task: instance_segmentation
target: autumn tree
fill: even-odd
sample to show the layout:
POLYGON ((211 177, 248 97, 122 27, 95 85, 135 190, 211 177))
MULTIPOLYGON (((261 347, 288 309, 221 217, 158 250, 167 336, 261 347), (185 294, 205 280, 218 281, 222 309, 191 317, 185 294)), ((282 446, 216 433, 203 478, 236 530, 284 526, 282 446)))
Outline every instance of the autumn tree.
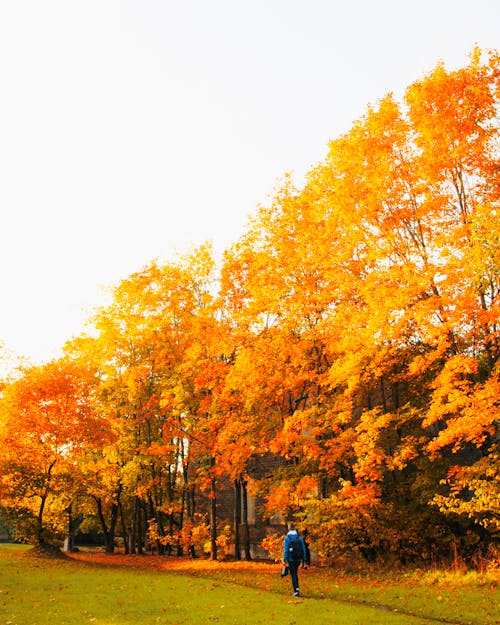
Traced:
POLYGON ((59 359, 40 366, 33 366, 23 370, 21 376, 5 387, 1 401, 0 461, 1 467, 1 504, 12 513, 20 532, 42 544, 62 531, 65 510, 70 504, 77 491, 79 464, 93 449, 98 449, 110 436, 109 427, 96 410, 94 396, 96 382, 93 371, 68 359, 59 359))
MULTIPOLYGON (((450 71, 442 65, 409 86, 401 103, 391 93, 370 107, 348 132, 330 142, 326 158, 311 169, 301 189, 286 175, 268 206, 260 207, 242 237, 225 252, 218 277, 211 249, 204 245, 175 262, 151 264, 122 281, 113 291, 111 303, 97 312, 91 337, 75 342, 64 365, 88 371, 85 406, 115 430, 117 439, 91 449, 73 468, 81 472, 111 550, 118 524, 129 550, 141 549, 146 540, 158 550, 192 550, 196 535, 208 538, 213 559, 231 538, 220 533, 219 500, 234 488, 233 534, 236 557, 240 557, 240 528, 244 528, 245 557, 249 557, 248 527, 241 515, 248 489, 264 503, 267 517, 295 518, 309 529, 319 553, 325 556, 355 550, 366 558, 432 559, 457 553, 471 558, 485 552, 497 536, 499 524, 498 438, 500 255, 498 128, 500 61, 498 53, 474 50, 466 67, 450 71), (196 530, 195 509, 208 513, 196 530)), ((6 384, 3 401, 6 475, 3 489, 25 503, 34 479, 24 481, 12 462, 23 457, 12 434, 17 414, 41 416, 55 412, 60 400, 27 401, 38 369, 26 369, 19 384, 6 384)), ((53 477, 70 475, 69 458, 79 457, 77 442, 61 443, 56 454, 32 463, 40 472, 37 499, 43 500, 43 485, 50 483, 55 501, 64 490, 53 477)))
POLYGON ((183 445, 175 438, 166 443, 163 437, 167 414, 159 405, 162 380, 174 375, 178 357, 176 339, 168 329, 178 312, 170 309, 172 290, 177 288, 179 275, 175 267, 161 267, 155 262, 141 271, 128 277, 115 287, 111 304, 98 311, 94 321, 96 336, 92 346, 92 356, 99 364, 102 373, 99 391, 109 419, 115 421, 119 437, 117 443, 96 461, 96 467, 106 465, 107 469, 103 474, 109 476, 106 482, 96 481, 103 487, 92 492, 104 534, 110 533, 108 549, 113 550, 115 529, 120 515, 126 550, 141 552, 147 539, 162 552, 167 543, 168 523, 179 503, 177 466, 183 445))
POLYGON ((98 391, 108 418, 116 424, 120 439, 95 462, 101 475, 110 475, 108 480, 96 479, 95 484, 108 487, 92 489, 104 534, 116 524, 119 513, 125 527, 125 542, 130 550, 141 549, 146 541, 160 551, 185 548, 186 540, 183 525, 186 517, 191 525, 194 518, 193 489, 203 484, 204 467, 211 472, 209 439, 203 433, 207 417, 212 374, 221 366, 216 320, 211 303, 213 261, 209 247, 202 246, 187 257, 164 265, 155 262, 122 281, 113 291, 111 304, 98 310, 94 322, 95 338, 83 348, 101 370, 101 380, 98 391))
MULTIPOLYGON (((433 501, 456 517, 460 498, 477 499, 478 515, 472 527, 494 517, 497 408, 492 404, 483 419, 473 418, 474 406, 482 406, 495 384, 497 355, 497 276, 498 202, 497 161, 498 56, 491 53, 483 64, 476 50, 468 67, 452 72, 441 67, 407 90, 406 109, 389 95, 367 111, 347 134, 332 142, 326 159, 310 172, 305 188, 298 190, 286 183, 278 192, 271 206, 260 210, 248 233, 226 256, 227 299, 249 331, 246 346, 239 351, 235 365, 254 383, 239 387, 247 406, 255 406, 258 392, 262 401, 257 410, 271 429, 266 446, 292 464, 280 478, 269 502, 286 514, 301 512, 296 496, 311 475, 318 477, 318 495, 329 495, 323 505, 326 514, 343 509, 351 515, 339 518, 337 526, 348 530, 343 545, 360 547, 367 555, 392 549, 411 556, 431 551, 419 540, 462 531, 450 516, 449 523, 432 508, 433 501), (478 393, 478 401, 452 403, 456 385, 478 393), (465 479, 476 476, 477 489, 465 491, 465 479), (451 492, 446 497, 443 486, 447 474, 451 492), (254 379, 262 366, 262 378, 254 379), (404 525, 408 516, 416 522, 404 525)), ((309 493, 311 525, 319 524, 314 496, 309 493)), ((461 506, 473 519, 474 504, 461 506)))
POLYGON ((420 169, 430 182, 429 188, 435 208, 437 230, 441 230, 441 269, 437 295, 440 302, 439 315, 440 335, 439 362, 433 382, 432 397, 424 423, 434 434, 427 448, 431 456, 444 459, 449 466, 446 482, 448 486, 447 493, 436 495, 435 500, 448 516, 472 521, 471 529, 479 533, 483 543, 497 531, 499 522, 498 497, 498 406, 496 391, 498 385, 500 264, 498 241, 500 233, 498 170, 498 103, 500 84, 500 57, 492 52, 484 59, 479 50, 474 50, 469 66, 449 72, 441 64, 429 76, 411 86, 407 94, 410 117, 418 133, 415 140, 420 150, 420 169))

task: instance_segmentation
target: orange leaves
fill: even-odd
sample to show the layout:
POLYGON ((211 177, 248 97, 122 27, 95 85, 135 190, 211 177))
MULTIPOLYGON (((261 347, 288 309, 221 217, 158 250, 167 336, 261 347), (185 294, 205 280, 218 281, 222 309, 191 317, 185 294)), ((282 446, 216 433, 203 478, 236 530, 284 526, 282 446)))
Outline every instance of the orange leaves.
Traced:
POLYGON ((267 495, 266 508, 270 513, 280 513, 286 517, 288 512, 296 502, 294 500, 293 495, 295 490, 293 483, 283 479, 281 482, 273 487, 267 495))
POLYGON ((438 490, 463 482, 458 472, 445 484, 439 484, 460 450, 461 461, 477 468, 475 492, 485 494, 493 463, 486 459, 482 468, 477 458, 493 454, 497 434, 499 386, 496 367, 500 354, 499 316, 500 274, 497 129, 500 65, 499 55, 474 53, 468 66, 452 72, 441 66, 408 88, 404 104, 389 95, 378 102, 343 136, 331 142, 326 159, 312 169, 302 190, 286 178, 267 207, 260 207, 242 238, 225 253, 218 286, 210 282, 213 263, 206 247, 186 262, 167 267, 152 266, 120 287, 101 339, 111 338, 118 346, 108 354, 119 407, 126 396, 128 414, 147 444, 137 447, 159 460, 170 444, 179 445, 182 468, 196 462, 197 480, 211 488, 216 477, 245 475, 253 454, 279 456, 278 469, 259 486, 268 490, 267 511, 319 515, 349 547, 361 544, 370 554, 370 543, 414 541, 419 531, 406 532, 404 525, 408 511, 420 516, 413 528, 425 526, 429 502, 438 490), (401 508, 399 531, 380 531, 401 508), (316 484, 328 504, 313 505, 316 484), (163 441, 154 440, 161 430, 163 441))
POLYGON ((469 394, 473 385, 471 376, 477 373, 478 369, 478 364, 476 359, 472 357, 464 355, 457 355, 447 360, 442 370, 432 385, 436 388, 433 394, 433 402, 426 418, 423 423, 424 427, 428 426, 440 419, 449 415, 460 412, 468 402, 469 394))
POLYGON ((303 476, 299 481, 296 488, 296 494, 299 500, 304 499, 307 497, 316 496, 318 495, 318 481, 316 477, 310 476, 303 476))
POLYGON ((372 483, 363 482, 359 484, 354 484, 347 480, 340 480, 341 487, 335 498, 336 504, 345 509, 360 509, 369 508, 376 505, 380 496, 380 491, 379 487, 372 483))
POLYGON ((62 455, 75 452, 82 446, 92 443, 97 444, 108 433, 104 423, 96 414, 92 403, 95 380, 92 370, 68 359, 62 359, 39 366, 24 370, 24 375, 6 388, 3 400, 5 423, 4 433, 10 432, 18 434, 23 431, 35 444, 51 449, 53 453, 62 455))
POLYGON ((318 496, 318 480, 316 476, 307 475, 295 480, 282 479, 279 484, 274 485, 267 494, 266 501, 266 509, 271 513, 281 513, 286 517, 289 513, 305 503, 305 501, 318 496))
POLYGON ((314 434, 309 428, 310 411, 303 411, 297 410, 291 415, 287 415, 284 419, 283 425, 276 434, 274 438, 270 443, 270 450, 274 453, 278 454, 288 459, 300 458, 307 456, 309 443, 314 444, 315 438, 314 434))
MULTIPOLYGON (((275 457, 276 466, 256 488, 268 489, 267 511, 321 516, 349 546, 377 541, 382 516, 386 524, 397 507, 426 516, 429 501, 440 491, 440 510, 466 509, 459 500, 468 496, 470 515, 494 508, 497 454, 500 340, 500 218, 498 164, 498 110, 500 94, 500 56, 474 51, 468 66, 452 72, 441 65, 408 88, 404 104, 389 95, 379 101, 341 137, 331 142, 325 159, 311 170, 301 190, 286 176, 267 207, 260 207, 242 238, 225 253, 218 281, 210 246, 202 246, 176 263, 152 263, 115 287, 112 303, 95 316, 96 337, 73 342, 71 357, 94 364, 94 374, 79 388, 44 382, 50 401, 39 396, 36 384, 28 384, 18 410, 25 424, 64 421, 43 434, 47 452, 56 443, 64 450, 66 435, 80 419, 90 418, 89 405, 115 427, 119 440, 102 451, 102 458, 87 465, 88 474, 107 467, 107 479, 96 482, 94 491, 115 502, 118 488, 129 497, 128 510, 137 505, 136 495, 160 516, 167 510, 180 517, 188 490, 201 486, 211 490, 220 477, 235 481, 248 474, 255 455, 275 457), (85 383, 90 394, 78 403, 70 400, 85 383)), ((37 443, 38 428, 27 426, 27 443, 37 443)), ((14 427, 8 443, 14 456, 18 447, 14 427)), ((162 523, 155 519, 155 535, 161 543, 162 523)), ((393 541, 395 532, 388 532, 383 540, 393 541)))
POLYGON ((0 435, 0 465, 3 478, 0 488, 0 496, 7 507, 29 510, 37 522, 36 530, 26 530, 40 541, 44 538, 44 515, 51 507, 56 520, 61 521, 64 506, 78 489, 81 478, 79 463, 88 455, 113 440, 111 428, 98 414, 94 402, 95 378, 93 370, 69 359, 60 359, 41 366, 25 369, 22 377, 6 386, 1 402, 2 418, 2 429, 0 435))
POLYGON ((427 427, 441 420, 444 427, 430 442, 428 446, 430 452, 435 452, 447 446, 451 446, 456 452, 469 442, 480 448, 488 437, 493 435, 500 416, 500 407, 498 401, 500 390, 500 382, 497 376, 490 377, 485 383, 474 382, 474 376, 477 372, 478 366, 476 359, 464 356, 458 356, 449 360, 435 382, 436 389, 433 394, 432 401, 426 418, 423 425, 427 427))
MULTIPOLYGON (((432 168, 434 174, 458 167, 463 168, 470 174, 475 170, 480 160, 488 156, 488 141, 494 131, 494 120, 496 115, 495 100, 495 91, 498 87, 498 76, 495 77, 495 70, 487 64, 481 64, 481 55, 479 50, 474 50, 469 66, 453 71, 447 71, 442 64, 423 80, 415 83, 407 90, 406 99, 410 106, 410 117, 419 130, 417 141, 425 152, 427 165, 432 168)), ((494 58, 489 59, 494 64, 494 58)))
POLYGON ((379 444, 379 439, 382 431, 387 427, 391 420, 390 415, 380 415, 378 410, 363 413, 359 424, 355 427, 358 434, 353 445, 353 449, 357 458, 354 468, 356 476, 359 480, 367 480, 373 482, 382 480, 384 472, 384 468, 387 458, 382 445, 379 444))

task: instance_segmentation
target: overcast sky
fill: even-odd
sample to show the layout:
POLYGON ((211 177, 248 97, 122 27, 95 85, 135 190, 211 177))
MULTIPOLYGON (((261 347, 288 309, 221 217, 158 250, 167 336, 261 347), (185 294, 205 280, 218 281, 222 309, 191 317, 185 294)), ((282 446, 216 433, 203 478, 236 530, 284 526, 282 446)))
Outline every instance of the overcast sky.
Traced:
POLYGON ((0 0, 0 154, 1 274, 0 339, 10 349, 37 362, 55 356, 66 340, 82 331, 89 309, 103 302, 102 288, 114 284, 154 259, 167 260, 209 239, 218 251, 228 248, 244 231, 247 217, 266 201, 285 172, 294 171, 299 178, 326 155, 328 141, 347 131, 368 106, 392 90, 399 99, 407 86, 430 71, 441 59, 449 68, 464 65, 473 46, 500 48, 500 3, 496 0, 277 0, 0 0))

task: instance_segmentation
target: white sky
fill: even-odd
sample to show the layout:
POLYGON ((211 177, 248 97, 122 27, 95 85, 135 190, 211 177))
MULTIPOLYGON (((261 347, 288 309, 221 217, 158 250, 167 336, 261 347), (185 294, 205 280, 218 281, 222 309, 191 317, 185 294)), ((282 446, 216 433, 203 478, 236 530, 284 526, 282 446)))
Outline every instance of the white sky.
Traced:
POLYGON ((82 332, 88 309, 103 302, 102 287, 112 285, 156 258, 166 260, 206 240, 212 240, 217 250, 225 249, 244 232, 247 217, 269 197, 282 174, 293 169, 299 177, 326 156, 327 143, 347 130, 368 106, 392 90, 399 99, 408 85, 431 70, 440 59, 451 67, 464 65, 473 46, 499 49, 500 2, 493 0, 203 0, 0 0, 0 204, 1 226, 0 265, 0 341, 16 353, 38 361, 55 356, 67 338, 82 332))

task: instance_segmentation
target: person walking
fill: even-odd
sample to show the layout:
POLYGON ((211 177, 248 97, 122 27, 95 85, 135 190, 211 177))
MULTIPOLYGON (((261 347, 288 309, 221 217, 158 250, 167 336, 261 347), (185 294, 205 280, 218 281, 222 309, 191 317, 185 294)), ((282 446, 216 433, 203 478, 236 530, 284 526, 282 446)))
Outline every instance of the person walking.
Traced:
POLYGON ((288 531, 284 539, 284 563, 288 568, 290 573, 293 590, 293 596, 297 597, 300 595, 298 575, 298 570, 301 563, 304 568, 306 560, 306 550, 304 542, 302 538, 298 533, 293 523, 288 523, 288 531))

